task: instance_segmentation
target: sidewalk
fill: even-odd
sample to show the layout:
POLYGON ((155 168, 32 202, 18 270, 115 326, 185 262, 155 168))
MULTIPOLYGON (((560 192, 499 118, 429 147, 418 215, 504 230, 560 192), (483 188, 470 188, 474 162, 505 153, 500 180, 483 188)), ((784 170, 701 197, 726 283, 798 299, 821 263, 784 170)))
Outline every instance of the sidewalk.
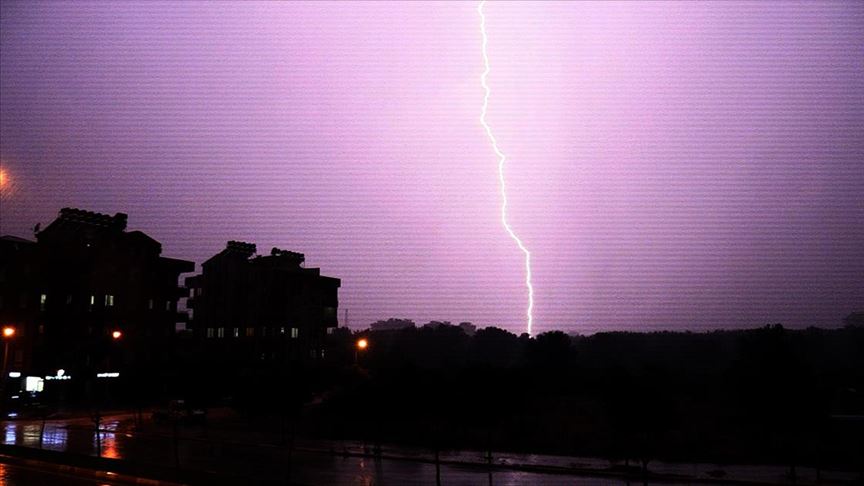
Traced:
POLYGON ((143 465, 124 460, 102 458, 84 455, 0 444, 0 463, 100 481, 112 484, 125 484, 145 486, 222 485, 248 484, 265 485, 285 484, 283 482, 254 480, 244 477, 231 477, 206 471, 181 469, 152 464, 143 465))

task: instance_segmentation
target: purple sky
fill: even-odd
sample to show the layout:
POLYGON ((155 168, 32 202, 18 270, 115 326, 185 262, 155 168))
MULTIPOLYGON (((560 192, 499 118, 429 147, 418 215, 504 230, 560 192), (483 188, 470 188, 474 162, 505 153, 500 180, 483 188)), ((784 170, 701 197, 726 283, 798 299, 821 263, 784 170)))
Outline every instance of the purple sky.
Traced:
MULTIPOLYGON (((307 253, 307 263, 342 279, 341 307, 349 309, 352 328, 391 316, 459 321, 523 330, 526 299, 521 253, 500 226, 496 158, 478 120, 482 102, 479 18, 475 3, 415 3, 77 2, 45 3, 3 1, 0 6, 0 155, 7 177, 0 207, 0 233, 28 236, 35 222, 49 223, 63 206, 129 214, 130 225, 162 241, 165 255, 203 262, 232 238, 255 242, 263 252, 275 246, 307 253)), ((557 328, 582 333, 616 329, 706 329, 768 324, 835 326, 845 314, 864 306, 864 2, 596 3, 493 3, 486 5, 491 95, 488 119, 506 155, 512 224, 533 254, 536 296, 535 333, 557 328)))

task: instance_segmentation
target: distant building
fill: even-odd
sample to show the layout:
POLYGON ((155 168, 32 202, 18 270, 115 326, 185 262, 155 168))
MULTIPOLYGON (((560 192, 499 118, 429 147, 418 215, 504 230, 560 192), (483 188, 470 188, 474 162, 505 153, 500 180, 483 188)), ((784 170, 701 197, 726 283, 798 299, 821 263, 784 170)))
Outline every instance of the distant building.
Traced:
POLYGON ((230 241, 223 250, 202 264, 202 274, 185 279, 190 293, 187 305, 192 314, 190 324, 196 336, 203 340, 208 349, 223 351, 225 358, 243 362, 323 358, 327 330, 338 326, 337 316, 339 279, 320 275, 320 269, 304 267, 304 254, 273 248, 268 256, 256 256, 256 245, 242 242, 230 241))
POLYGON ((15 328, 14 336, 7 338, 9 355, 5 357, 4 379, 13 376, 29 382, 20 386, 37 387, 37 379, 66 381, 82 385, 98 375, 110 377, 123 374, 130 366, 146 367, 162 359, 164 343, 172 338, 179 323, 185 322, 185 314, 177 311, 178 299, 185 296, 186 290, 178 286, 179 274, 194 271, 194 262, 162 257, 160 243, 140 231, 126 231, 127 215, 119 212, 113 216, 65 207, 56 219, 36 235, 36 241, 8 236, 0 237, 0 324, 15 328))

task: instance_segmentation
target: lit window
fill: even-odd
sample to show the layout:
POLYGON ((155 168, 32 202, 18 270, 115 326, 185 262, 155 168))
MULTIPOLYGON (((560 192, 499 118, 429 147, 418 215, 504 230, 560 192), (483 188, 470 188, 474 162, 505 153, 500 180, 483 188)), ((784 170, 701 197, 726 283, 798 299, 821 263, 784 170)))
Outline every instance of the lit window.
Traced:
POLYGON ((40 297, 40 311, 44 311, 46 307, 47 295, 45 294, 41 294, 40 297))
POLYGON ((148 309, 151 310, 154 308, 154 301, 153 299, 149 299, 148 302, 148 309))
POLYGON ((105 294, 105 305, 106 307, 110 307, 114 306, 114 296, 109 294, 105 294))
POLYGON ((224 336, 224 329, 225 328, 221 327, 217 329, 217 337, 219 338, 223 338, 224 336))
POLYGON ((299 329, 295 327, 292 327, 291 330, 291 338, 298 338, 299 334, 299 329))
POLYGON ((213 338, 214 336, 214 329, 212 328, 207 328, 206 331, 206 337, 209 338, 213 338))
POLYGON ((253 337, 255 333, 253 327, 250 327, 246 328, 246 337, 253 337))
POLYGON ((284 335, 286 332, 286 327, 280 327, 279 333, 284 335))
POLYGON ((44 387, 44 381, 41 377, 31 376, 27 376, 25 379, 25 391, 32 392, 39 392, 43 391, 44 387))
POLYGON ((239 328, 235 327, 234 329, 233 327, 233 337, 237 338, 238 336, 239 338, 239 328))
POLYGON ((95 304, 95 295, 91 295, 90 298, 90 306, 94 306, 95 304))

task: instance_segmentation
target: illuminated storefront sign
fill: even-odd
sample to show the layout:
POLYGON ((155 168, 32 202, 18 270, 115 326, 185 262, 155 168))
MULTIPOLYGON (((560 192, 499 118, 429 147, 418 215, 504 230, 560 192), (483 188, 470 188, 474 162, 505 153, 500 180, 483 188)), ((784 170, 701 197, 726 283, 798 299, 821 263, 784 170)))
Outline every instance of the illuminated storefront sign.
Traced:
POLYGON ((50 381, 53 380, 70 380, 71 376, 66 374, 64 369, 58 369, 56 375, 50 376, 45 376, 45 379, 50 381))

